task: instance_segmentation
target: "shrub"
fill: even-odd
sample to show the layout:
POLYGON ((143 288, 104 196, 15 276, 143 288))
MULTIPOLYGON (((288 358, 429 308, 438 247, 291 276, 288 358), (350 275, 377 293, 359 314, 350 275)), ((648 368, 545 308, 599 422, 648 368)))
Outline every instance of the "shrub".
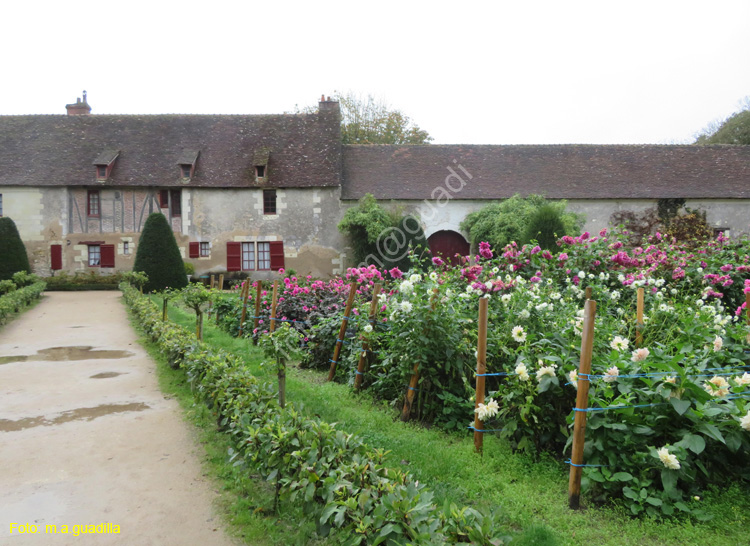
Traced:
POLYGON ((184 266, 185 274, 187 275, 191 275, 191 276, 195 274, 195 267, 192 263, 188 262, 184 262, 184 266))
POLYGON ((28 305, 33 301, 40 298, 46 286, 44 282, 36 282, 36 283, 7 293, 0 298, 0 324, 6 323, 13 314, 18 312, 24 307, 28 305))
POLYGON ((366 265, 372 263, 382 266, 381 246, 386 242, 383 237, 387 236, 396 227, 397 219, 380 206, 372 194, 366 194, 359 202, 357 206, 347 210, 338 226, 339 231, 349 236, 351 240, 354 252, 354 258, 357 264, 366 265))
POLYGON ((530 215, 525 233, 522 242, 527 243, 532 240, 536 240, 539 246, 543 249, 551 250, 556 249, 557 240, 565 234, 565 226, 562 217, 562 211, 558 208, 547 204, 538 208, 530 215))
POLYGON ((133 271, 139 271, 145 273, 148 277, 148 281, 143 288, 145 292, 159 291, 168 288, 184 288, 187 284, 184 264, 172 230, 163 214, 159 213, 153 213, 148 217, 141 235, 136 255, 133 271))
POLYGON ((23 271, 30 274, 31 270, 28 257, 25 246, 21 239, 16 226, 12 219, 7 217, 0 217, 0 258, 0 280, 4 280, 11 279, 16 272, 23 271))
POLYGON ((390 236, 385 239, 380 247, 384 263, 383 268, 388 269, 396 267, 405 272, 415 266, 422 270, 429 262, 429 246, 421 225, 418 219, 411 215, 402 217, 395 231, 390 231, 390 236))

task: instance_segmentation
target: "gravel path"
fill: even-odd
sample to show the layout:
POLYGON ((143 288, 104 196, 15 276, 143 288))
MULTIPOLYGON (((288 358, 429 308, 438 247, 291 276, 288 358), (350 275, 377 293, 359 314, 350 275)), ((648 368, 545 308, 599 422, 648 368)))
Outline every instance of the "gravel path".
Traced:
POLYGON ((216 495, 211 483, 203 476, 200 465, 202 450, 196 443, 176 401, 165 398, 157 386, 155 364, 138 343, 117 292, 48 292, 37 306, 0 330, 0 539, 0 544, 20 545, 235 545, 224 533, 212 505, 216 495))

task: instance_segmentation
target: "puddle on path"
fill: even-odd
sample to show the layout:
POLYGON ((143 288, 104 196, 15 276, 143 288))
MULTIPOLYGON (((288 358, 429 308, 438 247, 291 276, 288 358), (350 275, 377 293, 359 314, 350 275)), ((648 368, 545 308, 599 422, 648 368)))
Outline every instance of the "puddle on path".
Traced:
POLYGON ((20 355, 0 357, 0 365, 17 362, 22 362, 30 360, 39 361, 72 361, 96 359, 115 359, 126 358, 135 355, 131 352, 122 350, 95 350, 90 346, 71 346, 69 347, 56 347, 44 349, 37 352, 36 355, 20 355))
POLYGON ((86 408, 79 408, 62 412, 56 417, 50 419, 43 416, 33 417, 15 420, 0 419, 0 432, 11 432, 23 430, 39 426, 53 426, 76 420, 83 420, 90 421, 98 417, 111 414, 135 411, 142 411, 151 408, 147 404, 139 402, 138 403, 116 404, 105 404, 94 407, 86 408))
POLYGON ((125 374, 121 372, 103 372, 90 376, 90 378, 100 379, 116 377, 120 375, 121 375, 125 374))

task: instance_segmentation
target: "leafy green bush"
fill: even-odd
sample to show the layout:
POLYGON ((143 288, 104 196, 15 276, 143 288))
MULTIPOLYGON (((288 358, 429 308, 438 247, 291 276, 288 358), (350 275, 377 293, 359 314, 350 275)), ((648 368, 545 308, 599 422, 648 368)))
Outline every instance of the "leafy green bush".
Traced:
POLYGON ((16 226, 12 219, 8 217, 0 217, 0 280, 6 280, 11 279, 16 272, 25 272, 30 274, 31 270, 28 257, 25 246, 21 239, 16 226))
POLYGON ((0 283, 0 296, 16 290, 17 286, 12 280, 2 280, 0 283))
POLYGON ((366 265, 374 263, 379 266, 383 265, 382 247, 386 242, 383 236, 395 229, 398 222, 398 218, 385 210, 379 205, 373 195, 368 193, 360 199, 357 206, 347 210, 337 228, 350 238, 354 252, 354 258, 357 264, 362 264, 366 265))
POLYGON ((187 275, 191 275, 191 276, 195 274, 195 267, 193 263, 185 261, 187 262, 184 262, 184 266, 185 274, 187 275))
POLYGON ((184 264, 172 230, 163 214, 159 213, 152 213, 147 219, 139 241, 133 271, 139 271, 145 273, 149 279, 143 288, 145 292, 159 291, 168 288, 184 288, 187 284, 184 264))
POLYGON ((0 297, 0 324, 6 323, 14 313, 18 312, 23 308, 31 303, 35 300, 40 298, 45 289, 46 285, 44 282, 38 282, 19 289, 11 291, 0 297))
POLYGON ((557 240, 564 235, 566 235, 566 228, 562 217, 563 213, 559 208, 550 204, 546 204, 538 208, 530 214, 527 226, 521 242, 526 243, 536 240, 541 249, 552 250, 557 249, 557 240))

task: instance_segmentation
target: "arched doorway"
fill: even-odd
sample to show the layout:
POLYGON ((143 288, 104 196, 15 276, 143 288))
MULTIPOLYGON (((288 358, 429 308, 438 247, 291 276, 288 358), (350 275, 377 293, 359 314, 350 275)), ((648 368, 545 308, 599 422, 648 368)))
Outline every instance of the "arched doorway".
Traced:
POLYGON ((429 247, 433 256, 439 256, 445 261, 453 265, 459 265, 460 260, 456 258, 456 254, 463 256, 469 255, 470 251, 470 245, 460 233, 449 230, 442 230, 434 233, 428 238, 429 247))

